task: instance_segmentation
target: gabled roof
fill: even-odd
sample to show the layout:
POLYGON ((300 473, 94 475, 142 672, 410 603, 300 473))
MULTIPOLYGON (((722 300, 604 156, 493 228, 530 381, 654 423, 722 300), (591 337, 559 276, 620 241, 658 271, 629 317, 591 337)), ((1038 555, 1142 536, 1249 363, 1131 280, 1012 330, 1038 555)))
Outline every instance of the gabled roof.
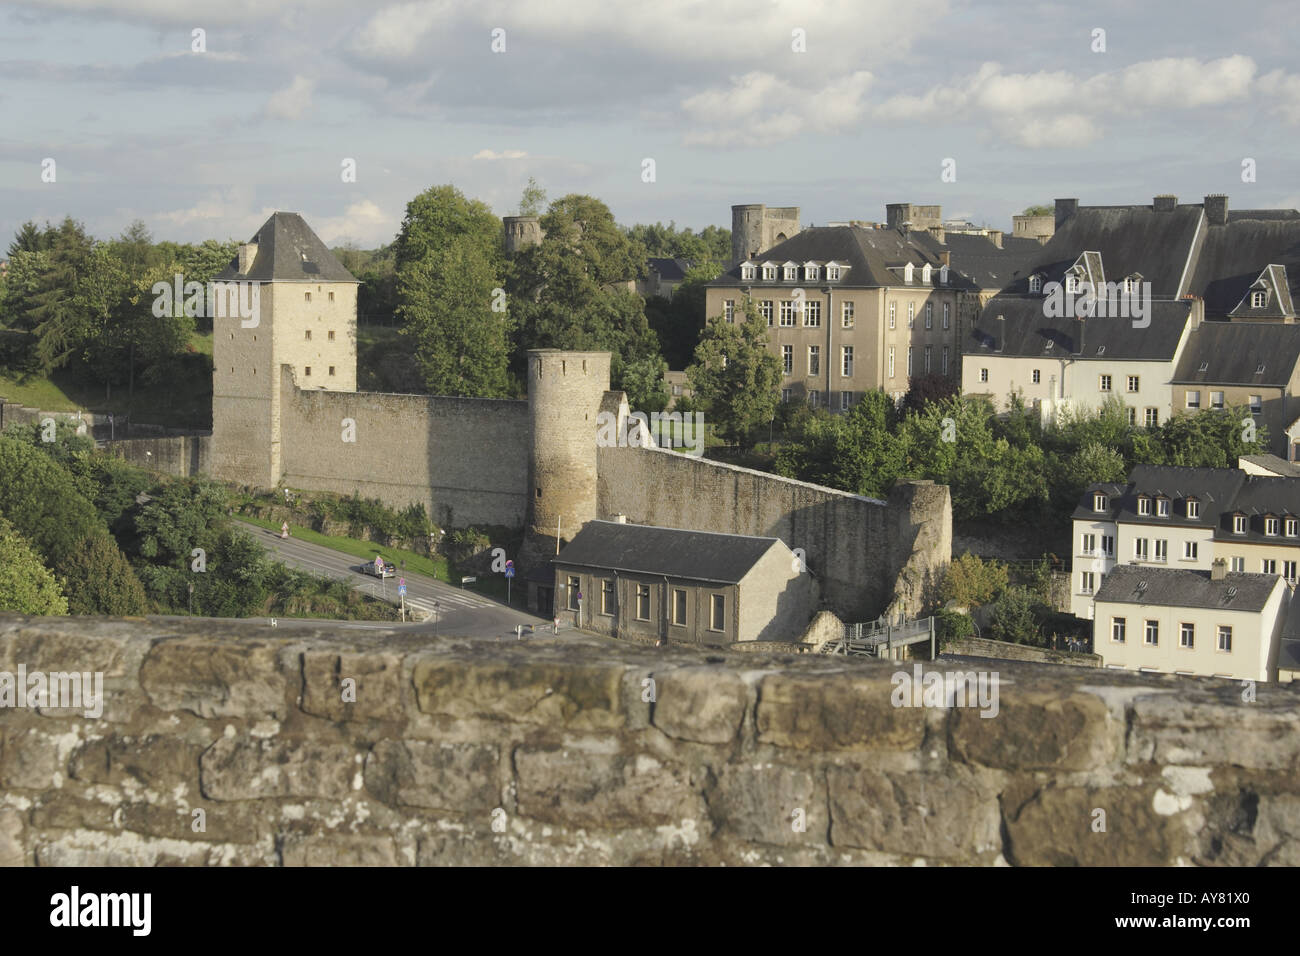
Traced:
POLYGON ((1204 232, 1202 207, 1198 205, 1181 205, 1169 211, 1156 211, 1150 205, 1081 207, 1058 227, 1046 244, 1037 245, 1037 251, 1018 271, 1013 281, 1005 287, 1007 291, 1028 292, 1028 276, 1037 271, 1043 273, 1046 282, 1061 281, 1066 270, 1075 264, 1085 252, 1097 252, 1111 275, 1126 276, 1139 271, 1152 286, 1151 293, 1154 298, 1174 298, 1182 293, 1179 287, 1199 230, 1204 232))
POLYGON ((1295 316, 1291 295, 1287 282, 1286 267, 1280 264, 1269 264, 1248 287, 1240 302, 1228 314, 1234 318, 1282 318, 1295 316), (1258 306, 1253 304, 1254 295, 1258 292, 1264 293, 1264 302, 1258 306))
POLYGON ((648 266, 657 272, 661 280, 672 281, 680 281, 685 279, 685 273, 694 265, 691 260, 680 258, 666 258, 652 257, 647 259, 648 266))
POLYGON ((1042 249, 1038 240, 1003 236, 1001 249, 987 236, 945 233, 945 242, 940 243, 937 237, 928 233, 913 233, 916 243, 937 257, 944 250, 950 252, 950 269, 963 277, 977 288, 984 290, 999 290, 1005 287, 1025 264, 1042 249))
POLYGON ((1035 357, 1050 355, 1088 360, 1128 360, 1151 361, 1172 360, 1190 316, 1191 300, 1151 301, 1150 325, 1134 328, 1134 319, 1118 317, 1096 317, 1079 320, 1069 317, 1048 317, 1044 315, 1044 298, 1037 296, 996 296, 983 310, 962 343, 962 354, 973 355, 1001 354, 1006 356, 1035 357))
POLYGON ((1300 477, 1300 465, 1271 454, 1244 455, 1240 460, 1248 462, 1257 467, 1283 477, 1300 477))
POLYGON ((1289 382, 1300 358, 1300 325, 1239 323, 1224 321, 1204 321, 1190 336, 1172 380, 1178 385, 1229 385, 1283 387, 1289 382), (1263 373, 1257 371, 1262 364, 1263 373))
POLYGON ((1095 602, 1170 607, 1192 607, 1249 612, 1261 611, 1276 589, 1285 586, 1279 576, 1253 573, 1227 573, 1221 581, 1213 581, 1209 571, 1156 568, 1146 566, 1118 565, 1106 574, 1095 597, 1095 602))
POLYGON ((1246 473, 1238 469, 1200 468, 1177 466, 1137 465, 1131 470, 1128 482, 1122 485, 1111 483, 1097 483, 1086 489, 1073 515, 1074 520, 1113 520, 1128 523, 1204 527, 1217 527, 1220 523, 1220 514, 1232 511, 1234 499, 1247 479, 1246 473), (1162 496, 1171 498, 1171 515, 1164 518, 1154 515, 1138 515, 1137 498, 1143 494, 1153 497, 1162 496), (1092 511, 1093 493, 1097 490, 1104 491, 1110 499, 1107 512, 1102 514, 1092 511), (1199 504, 1199 519, 1186 519, 1184 503, 1188 498, 1195 498, 1199 504))
POLYGON ((1227 224, 1209 226, 1188 291, 1204 299, 1207 317, 1216 318, 1227 315, 1245 298, 1247 291, 1268 264, 1279 264, 1285 267, 1289 284, 1288 294, 1293 300, 1300 291, 1300 214, 1295 210, 1245 210, 1229 213, 1227 224))
POLYGON ((316 235, 299 213, 275 212, 249 241, 257 244, 257 254, 247 273, 238 272, 238 255, 215 278, 219 281, 234 280, 292 282, 358 282, 316 235))
POLYGON ((762 557, 775 547, 786 548, 780 539, 682 530, 598 520, 589 521, 552 562, 559 565, 588 567, 630 573, 657 575, 713 583, 738 584, 762 557))

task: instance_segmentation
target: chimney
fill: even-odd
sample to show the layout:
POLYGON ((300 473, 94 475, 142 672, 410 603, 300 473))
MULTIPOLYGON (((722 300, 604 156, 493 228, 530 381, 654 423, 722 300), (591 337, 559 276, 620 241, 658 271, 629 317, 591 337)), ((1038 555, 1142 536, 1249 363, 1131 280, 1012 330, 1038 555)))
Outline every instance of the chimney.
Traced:
POLYGON ((1177 196, 1170 194, 1162 194, 1154 197, 1153 202, 1153 210, 1157 212, 1167 212, 1174 211, 1178 204, 1177 196))
POLYGON ((610 520, 616 523, 627 524, 627 514, 619 513, 611 516, 610 520))
POLYGON ((1228 216, 1228 196, 1224 194, 1205 195, 1204 202, 1204 211, 1210 225, 1226 225, 1228 216))
POLYGON ((1211 571, 1211 581, 1223 581, 1227 572, 1227 561, 1223 558, 1218 558, 1213 561, 1211 571))
POLYGON ((245 244, 241 244, 238 249, 238 270, 239 274, 244 275, 248 273, 257 255, 258 245, 255 241, 245 244))
POLYGON ((941 266, 950 267, 951 265, 951 254, 950 250, 944 250, 939 253, 939 258, 941 266))
POLYGON ((1000 353, 1003 351, 1003 345, 1005 337, 1005 316, 1001 314, 996 315, 997 327, 997 346, 996 351, 1000 353))
POLYGON ((999 230, 989 230, 988 237, 993 244, 999 249, 1003 248, 1003 231, 999 230))
POLYGON ((1079 202, 1077 198, 1057 198, 1055 201, 1055 227, 1059 229, 1063 223, 1075 215, 1078 209, 1079 202))
POLYGON ((946 244, 945 235, 945 228, 941 225, 928 227, 930 234, 936 238, 939 243, 946 244))

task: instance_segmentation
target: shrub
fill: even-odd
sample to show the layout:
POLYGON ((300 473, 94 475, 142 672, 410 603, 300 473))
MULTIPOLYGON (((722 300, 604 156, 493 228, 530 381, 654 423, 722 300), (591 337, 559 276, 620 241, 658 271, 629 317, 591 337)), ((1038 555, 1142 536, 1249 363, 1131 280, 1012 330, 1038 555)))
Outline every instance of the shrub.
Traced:
POLYGON ((995 560, 985 561, 968 552, 950 562, 941 589, 941 597, 945 602, 951 601, 962 607, 976 607, 989 603, 1007 589, 1008 577, 1006 565, 995 560))
POLYGON ((82 540, 62 562, 56 567, 71 613, 119 616, 132 616, 150 613, 149 601, 139 580, 116 544, 106 531, 100 530, 82 540))
POLYGON ((936 637, 940 652, 950 645, 974 635, 975 631, 974 623, 968 615, 958 612, 947 610, 939 610, 935 615, 936 637))
POLYGON ((993 639, 1011 643, 1037 645, 1042 645, 1037 626, 1035 612, 1036 604, 1033 593, 1026 588, 1017 586, 1008 588, 992 609, 989 631, 993 639))

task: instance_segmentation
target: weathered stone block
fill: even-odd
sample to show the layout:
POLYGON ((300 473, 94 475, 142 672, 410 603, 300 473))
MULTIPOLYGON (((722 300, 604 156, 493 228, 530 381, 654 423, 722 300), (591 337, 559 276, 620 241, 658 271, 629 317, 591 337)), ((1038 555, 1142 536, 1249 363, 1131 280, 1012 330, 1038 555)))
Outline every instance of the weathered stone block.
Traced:
POLYGON ((676 668, 656 677, 656 696, 653 724, 671 737, 704 743, 724 744, 736 739, 743 720, 748 699, 748 690, 742 679, 733 672, 713 667, 676 668))
POLYGON ((171 790, 178 781, 197 782, 200 755, 205 747, 181 737, 157 734, 133 737, 116 734, 87 742, 74 752, 69 762, 71 776, 86 783, 119 785, 127 780, 134 780, 145 786, 161 790, 171 790))
POLYGON ((1115 748, 1109 714, 1104 702, 1096 697, 1080 693, 1064 696, 1060 693, 1027 691, 1018 687, 1013 695, 1001 695, 996 716, 982 717, 978 709, 954 708, 951 716, 950 737, 954 754, 964 760, 992 767, 1013 770, 1038 769, 1083 770, 1099 767, 1113 758, 1115 748))
POLYGON ((0 783, 7 787, 40 790, 58 789, 65 780, 66 760, 60 756, 60 740, 53 736, 33 729, 3 732, 3 744, 0 748, 0 783))
POLYGON ((304 866, 311 867, 334 866, 398 866, 399 862, 394 843, 390 837, 355 836, 351 837, 334 836, 319 838, 286 838, 281 848, 281 858, 284 866, 304 866))
POLYGON ((500 756, 497 747, 474 744, 455 744, 421 741, 387 741, 376 744, 366 759, 364 777, 366 789, 378 799, 391 806, 404 805, 463 813, 485 814, 500 805, 500 756))
POLYGON ((831 819, 830 842, 835 846, 848 846, 906 856, 988 863, 1001 848, 999 808, 995 789, 965 768, 954 767, 944 773, 901 773, 834 767, 827 770, 831 819))
POLYGON ((892 685, 887 674, 878 669, 872 676, 836 673, 819 676, 772 675, 764 678, 760 686, 757 713, 759 741, 779 746, 811 750, 910 750, 920 746, 925 736, 925 708, 895 708, 891 703, 892 685))
POLYGON ((588 729, 617 729, 627 722, 621 701, 621 687, 628 666, 612 662, 556 661, 534 661, 523 667, 519 661, 458 660, 447 658, 425 658, 415 665, 413 678, 421 712, 447 715, 459 718, 482 717, 588 729))
POLYGON ((404 718, 403 705, 402 660, 401 655, 377 652, 337 654, 323 651, 309 651, 302 654, 303 695, 301 708, 309 714, 339 721, 368 720, 400 720, 404 718), (354 701, 345 701, 342 682, 350 678, 355 684, 350 695, 354 701))
POLYGON ((278 654, 274 647, 255 641, 238 642, 186 639, 165 642, 154 647, 145 658, 140 673, 141 684, 154 706, 164 710, 186 710, 204 718, 281 716, 286 710, 286 681, 278 666, 278 654))
POLYGON ((30 861, 24 840, 24 825, 20 812, 11 808, 0 808, 0 867, 16 867, 28 865, 30 861))
POLYGON ((678 824, 685 820, 702 821, 707 813, 700 793, 689 772, 682 767, 669 765, 649 755, 632 755, 573 747, 551 750, 516 749, 515 758, 518 780, 518 812, 523 817, 563 825, 610 829, 678 824))
POLYGON ((57 791, 46 795, 32 810, 30 817, 31 825, 36 829, 117 829, 114 822, 115 805, 78 798, 66 793, 57 791))
POLYGON ((123 808, 122 829, 152 836, 184 840, 226 843, 252 843, 257 841, 260 827, 265 825, 268 815, 256 804, 243 802, 209 803, 199 801, 201 806, 189 807, 164 806, 142 803, 131 803, 123 808), (196 816, 194 810, 203 810, 202 816, 196 816))
POLYGON ((1129 743, 1131 762, 1209 766, 1219 765, 1272 770, 1300 768, 1300 734, 1296 733, 1295 703, 1285 706, 1254 702, 1221 703, 1166 694, 1136 699, 1133 704, 1129 743))
POLYGON ((230 737, 219 740, 200 756, 200 779, 203 796, 215 800, 247 800, 271 797, 306 797, 341 798, 351 793, 353 777, 360 769, 354 748, 342 745, 323 744, 308 740, 260 739, 245 737, 230 737))
POLYGON ((806 771, 767 764, 728 766, 721 774, 708 803, 721 831, 739 839, 779 845, 795 845, 826 842, 827 824, 825 799, 817 800, 814 777, 806 771))

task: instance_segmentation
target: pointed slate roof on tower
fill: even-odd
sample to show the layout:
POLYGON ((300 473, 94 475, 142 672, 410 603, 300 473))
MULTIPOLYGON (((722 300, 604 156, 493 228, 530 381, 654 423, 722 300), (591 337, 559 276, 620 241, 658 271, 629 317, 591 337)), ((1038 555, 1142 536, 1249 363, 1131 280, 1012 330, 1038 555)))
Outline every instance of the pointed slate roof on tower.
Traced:
POLYGON ((275 212, 249 241, 249 245, 256 245, 256 256, 246 272, 240 273, 238 254, 215 279, 219 281, 240 280, 290 282, 358 282, 311 229, 300 214, 289 212, 275 212))

